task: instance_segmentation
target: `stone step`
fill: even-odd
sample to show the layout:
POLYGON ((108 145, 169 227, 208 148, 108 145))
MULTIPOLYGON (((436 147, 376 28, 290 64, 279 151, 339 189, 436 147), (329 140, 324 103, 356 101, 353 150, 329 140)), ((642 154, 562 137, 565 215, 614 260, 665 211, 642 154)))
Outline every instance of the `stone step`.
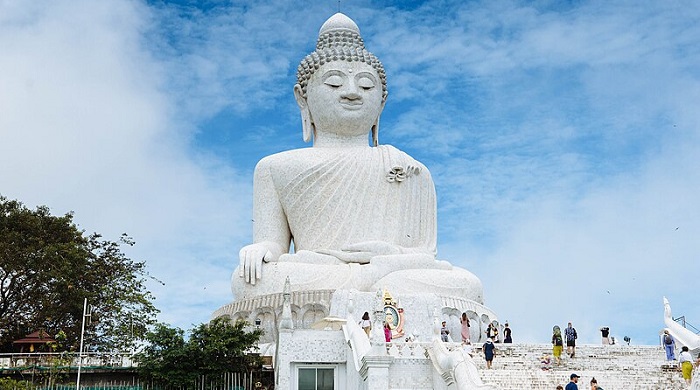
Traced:
POLYGON ((497 344, 497 350, 492 369, 488 370, 479 348, 475 348, 474 359, 484 382, 493 384, 504 390, 539 389, 555 389, 558 384, 565 386, 569 381, 570 374, 575 373, 580 376, 578 389, 588 389, 591 378, 596 377, 599 385, 606 390, 679 390, 687 388, 683 379, 675 364, 666 362, 662 346, 594 345, 577 345, 575 357, 571 358, 563 353, 561 366, 552 363, 549 369, 543 371, 540 357, 546 353, 553 360, 550 344, 497 344))

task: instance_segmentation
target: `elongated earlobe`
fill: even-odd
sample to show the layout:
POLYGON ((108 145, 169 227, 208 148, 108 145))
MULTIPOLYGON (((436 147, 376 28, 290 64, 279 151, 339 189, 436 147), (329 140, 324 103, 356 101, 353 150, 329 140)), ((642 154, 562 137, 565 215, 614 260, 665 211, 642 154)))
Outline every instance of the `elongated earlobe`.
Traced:
POLYGON ((302 121, 303 138, 304 142, 309 142, 312 138, 314 134, 314 129, 313 124, 308 106, 301 87, 298 83, 294 87, 294 91, 295 99, 300 110, 302 121))
POLYGON ((301 109, 302 124, 303 136, 303 141, 308 142, 312 139, 313 131, 313 125, 311 121, 308 109, 301 109))
POLYGON ((378 117, 371 129, 372 135, 372 146, 378 146, 378 137, 379 123, 379 119, 378 117))
POLYGON ((386 101, 383 101, 381 107, 380 112, 375 121, 375 122, 371 128, 372 138, 372 146, 378 146, 378 140, 379 124, 379 120, 384 107, 386 101))

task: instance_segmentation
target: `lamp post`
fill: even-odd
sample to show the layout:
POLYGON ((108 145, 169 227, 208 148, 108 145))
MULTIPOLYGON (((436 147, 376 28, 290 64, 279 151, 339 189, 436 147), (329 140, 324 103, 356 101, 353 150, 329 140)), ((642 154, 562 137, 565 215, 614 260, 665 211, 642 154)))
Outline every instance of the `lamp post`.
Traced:
POLYGON ((83 316, 82 321, 80 342, 79 357, 77 376, 76 385, 76 390, 80 390, 80 384, 81 372, 83 357, 83 347, 85 327, 85 321, 86 317, 90 317, 92 315, 87 312, 87 298, 85 298, 84 301, 83 316))

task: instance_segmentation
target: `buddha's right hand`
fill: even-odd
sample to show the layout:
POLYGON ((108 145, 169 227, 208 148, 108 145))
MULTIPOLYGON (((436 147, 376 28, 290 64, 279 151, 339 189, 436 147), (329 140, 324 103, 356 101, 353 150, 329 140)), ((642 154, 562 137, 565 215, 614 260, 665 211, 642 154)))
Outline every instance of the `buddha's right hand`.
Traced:
POLYGON ((239 271, 239 276, 245 278, 245 282, 255 285, 257 280, 261 279, 262 275, 262 265, 263 261, 268 262, 273 260, 273 253, 267 246, 262 243, 257 243, 244 246, 239 253, 240 262, 239 271))

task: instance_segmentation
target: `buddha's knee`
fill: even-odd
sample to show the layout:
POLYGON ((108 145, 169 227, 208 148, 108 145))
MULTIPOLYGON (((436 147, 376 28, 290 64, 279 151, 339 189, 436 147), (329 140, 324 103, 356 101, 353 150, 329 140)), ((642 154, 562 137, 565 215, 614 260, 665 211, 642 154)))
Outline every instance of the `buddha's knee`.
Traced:
POLYGON ((237 300, 270 294, 283 293, 285 280, 289 277, 292 291, 330 290, 340 288, 347 285, 353 274, 348 265, 324 265, 290 262, 271 262, 263 264, 261 279, 256 280, 255 284, 245 282, 243 278, 238 276, 238 268, 234 273, 232 279, 232 291, 237 300))
POLYGON ((411 294, 425 292, 433 292, 437 294, 465 298, 483 305, 483 289, 481 281, 474 275, 468 271, 455 267, 451 270, 428 269, 404 270, 393 272, 382 278, 374 284, 373 288, 386 288, 392 291, 393 294, 411 294))

